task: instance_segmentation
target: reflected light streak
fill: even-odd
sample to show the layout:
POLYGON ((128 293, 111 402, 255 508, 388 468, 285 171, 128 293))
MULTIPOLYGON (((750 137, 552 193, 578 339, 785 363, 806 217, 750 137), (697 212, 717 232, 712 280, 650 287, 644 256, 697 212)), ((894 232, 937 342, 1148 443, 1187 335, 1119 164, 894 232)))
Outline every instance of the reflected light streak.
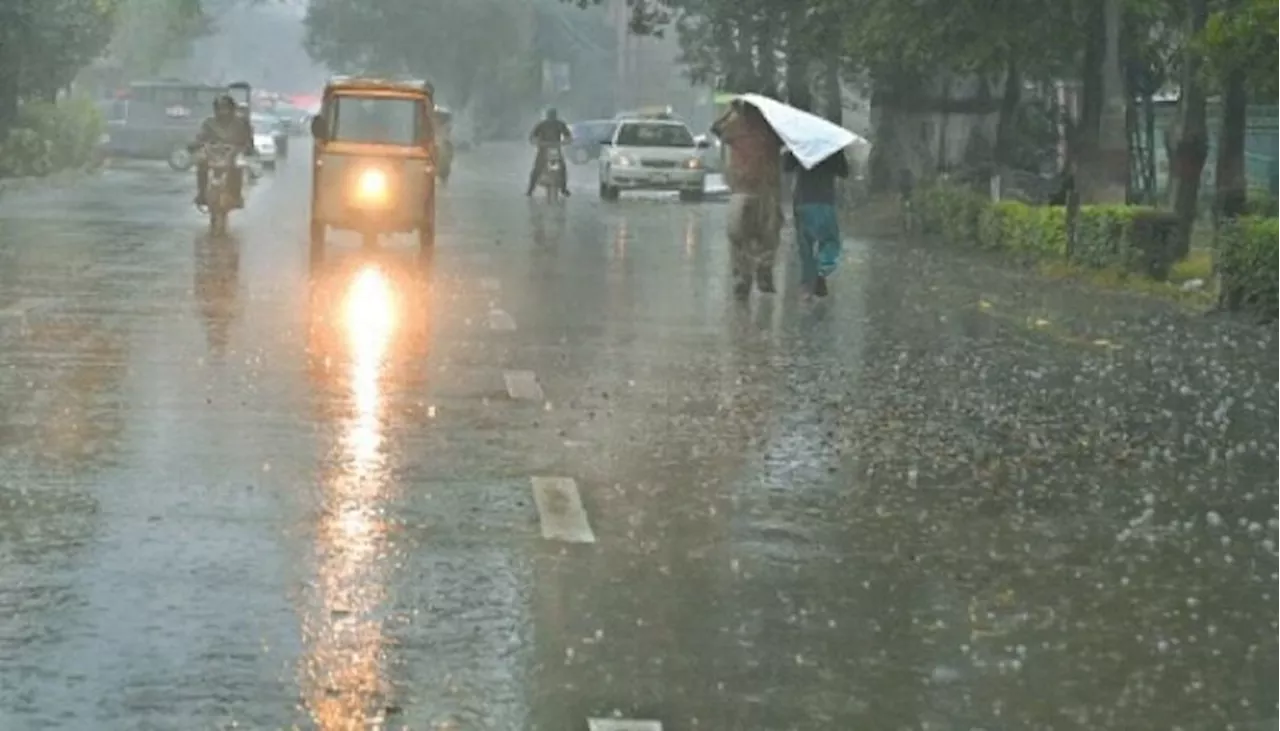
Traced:
POLYGON ((618 260, 625 259, 627 254, 627 244, 629 233, 625 219, 619 223, 619 225, 614 240, 613 259, 618 260))
POLYGON ((380 514, 388 478, 383 450, 381 376, 397 325, 394 291, 386 274, 371 266, 360 271, 342 302, 342 323, 351 355, 350 382, 353 410, 343 430, 341 464, 325 485, 325 508, 318 534, 319 615, 305 625, 309 649, 307 662, 308 707, 317 728, 326 731, 379 726, 385 713, 383 629, 376 610, 383 599, 383 582, 378 563, 385 559, 385 528, 380 514))

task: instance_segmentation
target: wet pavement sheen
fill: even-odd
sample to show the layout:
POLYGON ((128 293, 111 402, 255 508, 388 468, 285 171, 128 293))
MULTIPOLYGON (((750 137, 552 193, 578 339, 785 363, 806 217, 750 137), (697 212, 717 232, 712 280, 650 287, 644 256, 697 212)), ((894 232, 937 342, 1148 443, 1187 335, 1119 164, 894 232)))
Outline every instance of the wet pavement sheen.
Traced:
POLYGON ((340 235, 314 271, 306 259, 307 161, 296 158, 256 186, 226 241, 208 239, 185 178, 148 165, 123 165, 67 188, 22 190, 0 200, 0 729, 588 729, 654 728, 774 730, 1275 729, 1277 697, 1277 345, 1274 333, 1223 318, 1187 315, 1163 303, 1032 279, 975 259, 888 242, 852 241, 828 301, 801 301, 788 248, 784 293, 735 304, 728 289, 722 206, 642 196, 602 205, 587 167, 574 176, 576 196, 559 207, 521 198, 526 149, 496 144, 459 158, 454 180, 440 194, 439 250, 433 268, 420 266, 407 239, 370 254, 340 235))

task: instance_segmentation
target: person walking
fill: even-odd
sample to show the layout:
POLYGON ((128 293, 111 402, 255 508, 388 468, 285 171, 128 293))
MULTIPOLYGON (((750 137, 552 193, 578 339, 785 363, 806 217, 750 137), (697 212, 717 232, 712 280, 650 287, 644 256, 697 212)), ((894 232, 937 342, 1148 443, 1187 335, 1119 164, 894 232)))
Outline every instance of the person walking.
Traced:
POLYGON ((842 248, 836 205, 836 178, 846 179, 849 174, 849 166, 843 151, 837 151, 810 169, 803 168, 792 154, 788 153, 784 159, 785 170, 796 173, 793 194, 793 214, 796 230, 796 241, 800 261, 801 283, 806 294, 824 298, 828 293, 827 279, 836 269, 842 248))
POLYGON ((745 300, 750 294, 753 284, 763 293, 776 292, 773 272, 782 224, 781 207, 781 140, 757 108, 741 100, 734 100, 725 114, 713 124, 712 130, 730 150, 727 177, 731 193, 728 214, 728 236, 730 240, 735 297, 745 300))

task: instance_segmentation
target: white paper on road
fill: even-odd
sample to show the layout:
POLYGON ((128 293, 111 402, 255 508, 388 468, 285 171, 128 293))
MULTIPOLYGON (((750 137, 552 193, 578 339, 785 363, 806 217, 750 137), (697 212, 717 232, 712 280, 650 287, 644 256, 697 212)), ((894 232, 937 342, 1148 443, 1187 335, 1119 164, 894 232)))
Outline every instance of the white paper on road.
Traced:
POLYGON ((588 719, 589 731, 662 731, 661 722, 648 720, 616 719, 605 719, 594 718, 588 719))
POLYGON ((787 148, 805 169, 810 169, 835 153, 855 143, 866 144, 865 139, 842 127, 822 118, 773 99, 756 94, 744 94, 736 97, 757 108, 779 136, 787 148))
POLYGON ((532 477, 535 504, 539 515, 542 538, 549 540, 555 540, 573 543, 595 543, 596 539, 581 501, 575 479, 560 477, 532 477))
POLYGON ((544 396, 543 392, 535 374, 531 371, 505 371, 504 378, 509 397, 515 400, 531 400, 542 401, 544 396))
POLYGON ((502 310, 496 309, 489 312, 489 324, 491 329, 497 331, 507 332, 516 330, 516 325, 514 319, 506 312, 502 310))

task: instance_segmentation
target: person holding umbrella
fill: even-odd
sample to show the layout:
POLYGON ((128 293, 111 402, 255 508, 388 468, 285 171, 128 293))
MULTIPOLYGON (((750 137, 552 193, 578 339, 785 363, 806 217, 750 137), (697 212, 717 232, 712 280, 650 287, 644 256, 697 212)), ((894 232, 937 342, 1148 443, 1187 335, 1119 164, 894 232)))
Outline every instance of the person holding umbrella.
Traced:
POLYGON ((800 260, 801 284, 806 294, 824 298, 828 294, 827 279, 835 270, 842 247, 836 207, 835 179, 849 177, 849 166, 843 151, 836 151, 810 169, 804 169, 790 151, 783 160, 787 171, 796 173, 793 195, 793 207, 797 246, 800 260))
POLYGON ((782 223, 781 206, 781 140, 759 108, 738 97, 732 101, 727 111, 712 125, 712 130, 730 150, 727 178, 731 191, 728 216, 728 234, 730 241, 735 296, 741 300, 749 297, 753 284, 763 293, 775 293, 773 271, 782 223))
POLYGON ((848 165, 842 150, 861 138, 838 125, 790 105, 758 94, 743 94, 734 98, 727 112, 711 128, 730 148, 728 177, 731 191, 728 227, 734 265, 734 294, 742 298, 749 294, 754 278, 761 292, 774 292, 773 267, 781 225, 781 182, 783 146, 797 171, 795 206, 805 286, 812 294, 826 295, 826 278, 834 269, 841 245, 836 219, 834 178, 848 176, 848 165))

